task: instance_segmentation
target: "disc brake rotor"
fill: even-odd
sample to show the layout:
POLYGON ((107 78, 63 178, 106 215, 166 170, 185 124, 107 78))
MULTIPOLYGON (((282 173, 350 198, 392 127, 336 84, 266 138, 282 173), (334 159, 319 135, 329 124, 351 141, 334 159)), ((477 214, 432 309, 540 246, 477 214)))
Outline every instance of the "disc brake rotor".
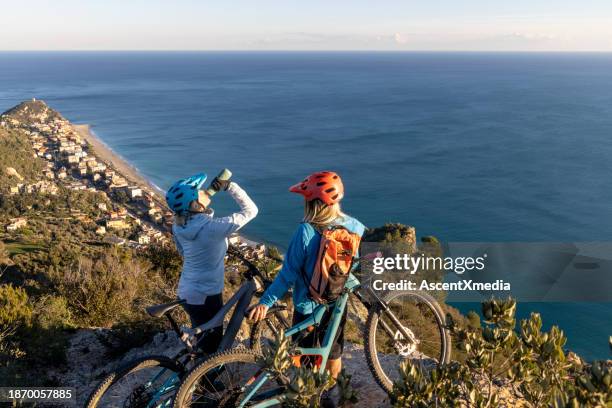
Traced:
POLYGON ((408 357, 415 353, 417 349, 419 342, 414 335, 414 334, 408 327, 402 326, 409 336, 407 340, 398 328, 394 336, 394 346, 400 356, 404 357, 408 357))
POLYGON ((127 408, 145 408, 150 400, 150 396, 145 386, 141 385, 134 389, 123 405, 127 408))

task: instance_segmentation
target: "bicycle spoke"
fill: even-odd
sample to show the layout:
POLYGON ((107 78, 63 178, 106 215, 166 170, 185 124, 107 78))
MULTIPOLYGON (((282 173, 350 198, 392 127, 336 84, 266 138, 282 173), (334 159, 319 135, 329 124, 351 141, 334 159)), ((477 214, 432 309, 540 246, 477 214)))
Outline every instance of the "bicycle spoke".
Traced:
POLYGON ((159 375, 162 370, 158 366, 145 369, 136 371, 119 379, 116 383, 112 384, 99 401, 96 407, 113 408, 133 407, 135 408, 153 406, 159 406, 171 398, 176 385, 171 385, 167 390, 163 387, 173 384, 172 377, 176 374, 168 370, 159 375))
MULTIPOLYGON (((190 401, 186 406, 192 405, 197 406, 224 407, 234 407, 244 396, 244 392, 253 380, 262 373, 261 367, 254 363, 233 362, 220 365, 205 373, 198 379, 191 396, 190 401)), ((269 393, 271 388, 270 384, 266 384, 257 391, 262 395, 265 391, 269 393)), ((252 401, 258 400, 257 395, 252 401)))

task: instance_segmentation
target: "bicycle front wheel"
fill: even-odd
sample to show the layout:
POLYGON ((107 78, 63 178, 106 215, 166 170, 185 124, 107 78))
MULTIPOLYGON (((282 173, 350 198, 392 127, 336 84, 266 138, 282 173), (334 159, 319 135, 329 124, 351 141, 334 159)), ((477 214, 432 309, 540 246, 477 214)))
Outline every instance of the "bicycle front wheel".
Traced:
POLYGON ((168 405, 177 389, 184 371, 183 367, 174 360, 164 356, 146 356, 127 363, 107 375, 94 390, 89 397, 85 405, 86 408, 163 407, 168 405))
POLYGON ((252 327, 250 339, 250 348, 257 353, 261 353, 265 348, 269 348, 278 335, 281 329, 286 330, 291 327, 290 320, 287 311, 277 311, 273 313, 268 313, 268 316, 263 320, 256 322, 252 327))
MULTIPOLYGON (((259 354, 251 350, 237 348, 215 354, 192 369, 187 375, 176 394, 174 401, 174 408, 197 407, 233 408, 245 398, 251 385, 255 383, 264 370, 258 361, 259 354)), ((282 395, 284 389, 271 377, 266 383, 250 396, 249 401, 245 406, 252 406, 263 401, 282 395)), ((281 406, 279 405, 265 405, 269 406, 281 406)))
POLYGON ((379 303, 370 310, 366 324, 365 347, 366 359, 376 381, 387 393, 391 393, 394 381, 398 380, 400 364, 407 359, 416 362, 427 368, 432 368, 440 364, 444 364, 450 362, 451 346, 451 338, 445 327, 445 317, 441 308, 434 298, 425 293, 405 291, 394 291, 385 295, 382 300, 387 304, 388 308, 379 303), (401 324, 408 334, 408 338, 401 333, 397 323, 401 324))

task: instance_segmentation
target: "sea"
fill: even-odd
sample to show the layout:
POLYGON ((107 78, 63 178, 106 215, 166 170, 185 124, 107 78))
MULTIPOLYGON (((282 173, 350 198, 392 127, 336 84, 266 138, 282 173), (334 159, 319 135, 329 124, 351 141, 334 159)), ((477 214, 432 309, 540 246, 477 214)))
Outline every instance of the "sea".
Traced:
MULTIPOLYGON (((341 174, 347 190, 343 208, 370 227, 396 221, 415 226, 418 236, 433 235, 444 241, 458 242, 541 241, 572 242, 612 240, 612 54, 600 53, 266 52, 1 52, 0 57, 0 112, 32 97, 41 98, 73 122, 90 124, 98 137, 163 190, 176 179, 203 171, 213 176, 223 168, 230 168, 236 181, 253 197, 261 212, 244 230, 245 235, 285 248, 302 215, 301 198, 288 192, 288 187, 313 171, 331 169, 341 174)), ((535 311, 542 313, 545 325, 558 324, 569 337, 567 346, 588 359, 611 358, 607 337, 612 335, 612 303, 530 303, 519 305, 519 318, 535 311)), ((213 199, 217 214, 226 214, 236 206, 221 193, 213 199)), ((456 304, 463 312, 479 305, 456 304)))

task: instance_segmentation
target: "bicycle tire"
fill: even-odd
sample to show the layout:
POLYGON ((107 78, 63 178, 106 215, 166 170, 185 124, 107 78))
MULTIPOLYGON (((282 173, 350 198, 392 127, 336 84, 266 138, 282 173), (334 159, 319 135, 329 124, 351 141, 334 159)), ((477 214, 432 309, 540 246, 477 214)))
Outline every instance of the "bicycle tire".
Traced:
MULTIPOLYGON (((240 347, 216 353, 206 360, 202 362, 187 373, 174 397, 173 404, 173 408, 181 408, 186 407, 187 400, 191 397, 193 388, 196 384, 201 384, 202 378, 209 372, 215 369, 230 363, 247 364, 256 364, 259 354, 253 350, 240 347)), ((220 407, 232 406, 230 401, 230 405, 217 403, 215 406, 220 407)))
MULTIPOLYGON (((367 364, 377 384, 387 393, 391 393, 393 389, 393 382, 385 372, 378 357, 376 345, 376 329, 382 313, 384 312, 383 306, 379 304, 371 309, 366 322, 365 331, 365 351, 367 364)), ((384 302, 388 303, 398 296, 405 295, 410 295, 419 300, 429 308, 435 317, 439 332, 441 341, 441 358, 438 360, 443 364, 450 362, 451 352, 451 339, 450 334, 446 328, 445 315, 437 301, 432 297, 425 293, 410 291, 395 291, 386 294, 383 298, 384 302)), ((399 370, 399 367, 394 368, 399 370)))
POLYGON ((179 374, 184 374, 184 369, 182 365, 174 360, 165 356, 157 355, 152 355, 135 359, 122 365, 108 374, 98 385, 92 392, 85 403, 85 408, 97 408, 100 401, 106 392, 123 377, 146 368, 157 367, 168 369, 179 374))

